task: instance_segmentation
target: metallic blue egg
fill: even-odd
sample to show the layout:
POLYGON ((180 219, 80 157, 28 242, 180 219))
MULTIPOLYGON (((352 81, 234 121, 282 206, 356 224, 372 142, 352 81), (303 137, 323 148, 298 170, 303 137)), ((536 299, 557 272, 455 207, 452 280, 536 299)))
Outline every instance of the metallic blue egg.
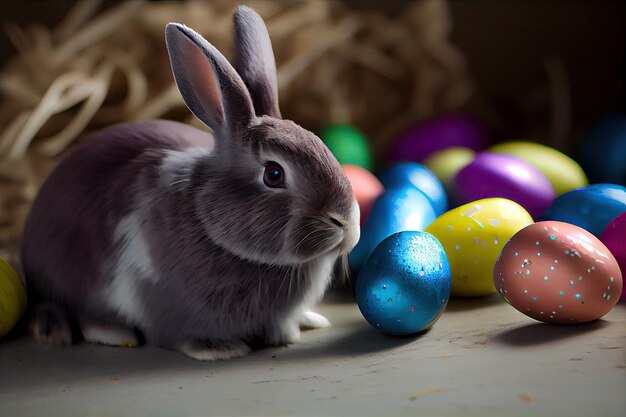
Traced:
POLYGON ((579 188, 563 194, 554 201, 543 215, 541 220, 555 220, 573 224, 587 230, 598 237, 611 220, 620 214, 626 211, 626 188, 615 184, 595 184, 579 188))
POLYGON ((434 209, 437 216, 441 215, 448 210, 448 199, 444 187, 437 177, 429 170, 421 164, 414 162, 400 162, 392 165, 383 170, 379 175, 379 179, 386 189, 399 186, 413 186, 424 193, 429 199, 434 209))
POLYGON ((422 231, 435 220, 436 216, 430 201, 422 192, 411 186, 405 187, 394 187, 387 190, 374 204, 362 229, 360 239, 356 246, 349 255, 350 267, 352 271, 358 272, 367 258, 377 245, 387 237, 394 233, 402 231, 422 231))
POLYGON ((450 268, 444 249, 435 237, 425 232, 407 231, 391 235, 378 245, 363 267, 356 283, 356 300, 363 315, 371 325, 384 333, 392 335, 410 335, 430 328, 442 313, 449 299, 451 288, 450 268))

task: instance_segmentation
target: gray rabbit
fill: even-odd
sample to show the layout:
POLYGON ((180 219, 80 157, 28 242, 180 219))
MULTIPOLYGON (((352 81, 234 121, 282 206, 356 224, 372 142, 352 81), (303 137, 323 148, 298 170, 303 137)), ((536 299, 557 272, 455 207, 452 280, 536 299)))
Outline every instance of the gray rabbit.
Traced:
POLYGON ((359 239, 359 211, 350 185, 338 162, 319 138, 290 121, 281 119, 278 103, 275 62, 268 34, 261 18, 248 7, 239 7, 234 15, 236 45, 234 67, 207 41, 186 26, 172 23, 166 26, 167 47, 176 83, 189 109, 213 131, 213 135, 177 122, 152 121, 114 126, 91 136, 66 157, 50 175, 39 192, 25 227, 22 243, 22 270, 32 298, 38 300, 32 311, 31 330, 37 340, 60 344, 72 343, 80 333, 87 341, 112 345, 136 345, 144 342, 176 350, 201 361, 244 356, 252 347, 291 344, 299 338, 301 327, 326 327, 330 322, 309 309, 321 298, 331 278, 334 263, 349 252, 359 239))

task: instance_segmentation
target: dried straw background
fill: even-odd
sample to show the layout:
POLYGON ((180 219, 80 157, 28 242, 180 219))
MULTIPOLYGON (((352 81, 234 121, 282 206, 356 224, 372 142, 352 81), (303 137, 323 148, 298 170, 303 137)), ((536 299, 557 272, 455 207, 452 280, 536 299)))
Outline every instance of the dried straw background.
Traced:
MULTIPOLYGON (((165 49, 163 33, 165 24, 171 21, 183 22, 201 33, 228 57, 232 40, 232 11, 239 0, 208 1, 192 0, 180 3, 148 3, 141 0, 132 0, 101 12, 99 1, 84 0, 78 3, 60 24, 51 30, 39 25, 24 27, 5 24, 6 33, 18 52, 0 74, 0 257, 16 262, 19 235, 37 189, 60 157, 87 133, 111 124, 155 118, 175 119, 199 126, 199 122, 189 113, 173 83, 165 49)), ((475 100, 474 85, 468 73, 463 55, 448 39, 451 27, 448 7, 443 0, 428 0, 414 3, 398 18, 391 19, 380 12, 352 9, 339 2, 314 1, 298 2, 247 1, 266 21, 276 54, 281 108, 285 116, 314 131, 330 122, 347 122, 359 127, 371 138, 376 153, 381 154, 395 136, 413 122, 441 113, 466 108, 470 100, 475 100)))

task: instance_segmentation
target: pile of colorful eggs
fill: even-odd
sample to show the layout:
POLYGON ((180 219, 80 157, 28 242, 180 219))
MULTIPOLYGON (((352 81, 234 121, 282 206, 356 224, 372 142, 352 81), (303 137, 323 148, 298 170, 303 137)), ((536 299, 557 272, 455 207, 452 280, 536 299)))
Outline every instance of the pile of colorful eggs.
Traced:
POLYGON ((614 184, 603 183, 590 185, 586 173, 577 162, 557 150, 532 142, 520 141, 504 143, 489 147, 488 131, 474 118, 456 114, 428 121, 411 129, 393 144, 386 160, 387 164, 376 176, 372 173, 374 164, 366 137, 348 125, 330 125, 320 135, 343 166, 361 209, 361 238, 349 257, 358 306, 368 322, 384 333, 395 335, 415 334, 431 327, 443 312, 450 296, 465 297, 484 296, 496 291, 513 307, 532 318, 549 323, 576 324, 594 321, 607 314, 623 294, 622 276, 626 270, 626 163, 626 116, 612 116, 601 121, 588 134, 592 156, 582 159, 592 181, 611 179, 614 184), (605 169, 601 167, 603 161, 612 161, 605 169))
MULTIPOLYGON (((477 120, 465 115, 449 115, 417 125, 394 143, 387 157, 388 166, 375 177, 374 160, 367 139, 350 125, 329 125, 321 133, 322 138, 343 166, 361 210, 361 239, 350 254, 350 266, 354 277, 357 303, 367 321, 382 332, 394 335, 409 335, 428 329, 438 320, 451 296, 466 297, 484 296, 496 291, 512 306, 528 316, 547 323, 575 324, 593 321, 607 314, 624 294, 623 279, 626 267, 626 117, 622 115, 608 116, 596 124, 588 133, 581 161, 585 170, 574 161, 557 150, 532 142, 511 142, 489 147, 488 132, 477 120), (596 184, 590 185, 586 173, 596 184)), ((0 337, 8 333, 18 321, 26 306, 26 291, 15 271, 0 258, 0 337)))

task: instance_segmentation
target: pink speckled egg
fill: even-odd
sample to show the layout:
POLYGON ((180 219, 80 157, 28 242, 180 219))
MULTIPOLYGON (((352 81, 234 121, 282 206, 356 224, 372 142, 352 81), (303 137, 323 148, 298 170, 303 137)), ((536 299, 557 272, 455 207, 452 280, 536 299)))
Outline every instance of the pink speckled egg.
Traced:
POLYGON ((361 167, 354 165, 344 164, 346 165, 342 165, 344 172, 350 182, 356 199, 360 209, 360 225, 363 226, 375 201, 385 192, 384 187, 374 174, 361 167))
POLYGON ((577 324, 596 320, 607 314, 617 302, 622 290, 622 275, 617 261, 604 244, 596 237, 582 228, 566 223, 554 221, 544 221, 527 226, 512 237, 505 246, 494 268, 494 283, 497 290, 509 304, 527 316, 543 322, 559 324, 577 324))

